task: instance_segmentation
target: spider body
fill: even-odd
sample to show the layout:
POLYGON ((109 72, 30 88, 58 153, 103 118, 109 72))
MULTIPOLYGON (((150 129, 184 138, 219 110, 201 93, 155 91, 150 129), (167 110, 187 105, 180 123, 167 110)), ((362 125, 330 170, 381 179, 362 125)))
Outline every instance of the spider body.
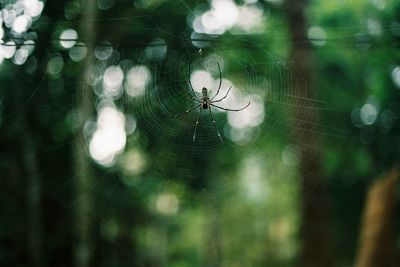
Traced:
POLYGON ((202 105, 202 109, 208 109, 209 107, 209 100, 210 102, 208 95, 208 91, 204 86, 202 89, 202 95, 201 99, 202 105))
MULTIPOLYGON (((197 105, 183 112, 172 116, 175 118, 187 114, 195 109, 199 108, 199 112, 197 118, 193 135, 193 141, 195 141, 197 128, 202 110, 208 109, 212 120, 213 125, 218 135, 219 139, 223 142, 221 135, 217 128, 216 123, 211 110, 211 107, 213 107, 227 111, 239 111, 243 110, 249 106, 250 102, 242 108, 238 109, 230 109, 218 106, 214 104, 223 100, 227 97, 232 87, 230 87, 224 97, 217 100, 214 100, 219 94, 222 83, 222 76, 220 66, 218 62, 217 64, 219 72, 219 86, 215 95, 210 98, 208 94, 208 89, 204 87, 202 89, 201 97, 198 96, 194 90, 189 78, 190 91, 192 92, 187 92, 190 98, 197 103, 197 105)), ((189 74, 190 72, 190 64, 189 67, 189 74)))

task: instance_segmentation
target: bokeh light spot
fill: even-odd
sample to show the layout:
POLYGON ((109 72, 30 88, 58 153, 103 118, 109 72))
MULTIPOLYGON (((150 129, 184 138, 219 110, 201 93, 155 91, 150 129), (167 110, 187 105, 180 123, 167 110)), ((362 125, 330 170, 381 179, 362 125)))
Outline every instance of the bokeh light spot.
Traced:
POLYGON ((146 87, 151 81, 151 75, 150 71, 146 66, 142 65, 138 66, 135 66, 131 68, 128 72, 125 86, 127 94, 133 97, 140 96, 144 94, 146 87))
POLYGON ((360 113, 360 117, 363 123, 367 125, 370 125, 374 123, 376 119, 378 114, 378 110, 377 109, 373 104, 367 103, 361 108, 360 113))
POLYGON ((147 46, 145 50, 146 56, 150 59, 159 60, 164 58, 166 54, 167 50, 167 46, 165 41, 163 39, 159 39, 159 38, 153 41, 147 46))
POLYGON ((317 46, 323 46, 326 42, 326 34, 322 27, 312 26, 308 31, 308 38, 310 39, 311 43, 317 46))
POLYGON ((392 74, 392 79, 397 88, 399 88, 400 90, 400 66, 397 66, 393 69, 392 74))
POLYGON ((0 53, 4 58, 9 59, 13 57, 16 51, 16 45, 14 41, 9 41, 2 45, 0 47, 0 53))
POLYGON ((121 161, 121 165, 126 173, 133 176, 141 174, 145 169, 147 165, 147 160, 141 151, 134 149, 133 149, 123 155, 121 161))
POLYGON ((114 0, 97 0, 97 7, 98 5, 99 9, 106 10, 110 8, 114 5, 114 0))
POLYGON ((177 196, 175 194, 171 193, 163 193, 159 195, 158 194, 156 201, 156 207, 158 212, 165 215, 173 215, 177 213, 179 206, 179 200, 177 196))
POLYGON ((112 47, 110 42, 103 42, 102 44, 98 45, 95 49, 95 56, 100 60, 106 60, 112 55, 113 51, 113 47, 112 47))
MULTIPOLYGON (((244 107, 250 101, 250 105, 245 109, 237 112, 233 111, 228 113, 228 121, 231 126, 235 128, 242 129, 248 127, 255 127, 262 123, 264 119, 264 103, 262 99, 259 95, 250 95, 241 100, 240 102, 235 104, 233 107, 229 106, 229 107, 234 109, 244 107)), ((224 107, 228 107, 225 104, 224 107)))
POLYGON ((55 76, 61 73, 62 69, 63 71, 64 63, 63 58, 60 56, 55 56, 49 60, 47 65, 47 69, 50 74, 55 76))
POLYGON ((122 85, 124 77, 124 74, 120 66, 109 66, 105 71, 103 77, 103 81, 104 95, 107 97, 115 97, 120 95, 122 91, 122 85))
POLYGON ((212 85, 214 80, 209 72, 202 70, 195 70, 197 71, 193 71, 190 76, 190 80, 194 90, 200 93, 201 93, 203 87, 207 88, 207 89, 211 88, 212 85))
POLYGON ((72 61, 76 62, 80 62, 81 61, 86 57, 87 53, 87 47, 83 46, 85 45, 81 43, 78 43, 78 45, 73 47, 70 49, 69 50, 69 55, 72 61))
POLYGON ((24 3, 25 10, 24 8, 24 14, 34 18, 39 16, 42 12, 44 7, 44 3, 42 1, 36 0, 26 0, 22 3, 24 3))
POLYGON ((21 15, 21 16, 16 17, 16 19, 14 20, 12 28, 14 32, 19 33, 21 33, 26 32, 31 25, 32 20, 31 17, 25 15, 21 15))
POLYGON ((13 62, 17 65, 21 65, 25 63, 29 55, 29 53, 27 49, 21 48, 17 50, 14 56, 14 58, 13 62))
POLYGON ((76 31, 72 29, 67 29, 63 31, 60 36, 60 44, 65 48, 69 48, 73 47, 76 43, 78 38, 78 35, 76 31))
POLYGON ((90 154, 94 160, 103 165, 110 166, 115 162, 115 157, 118 153, 122 152, 125 147, 126 143, 125 123, 125 119, 124 114, 120 112, 113 107, 109 106, 105 106, 99 110, 97 124, 97 128, 90 142, 89 147, 90 154))

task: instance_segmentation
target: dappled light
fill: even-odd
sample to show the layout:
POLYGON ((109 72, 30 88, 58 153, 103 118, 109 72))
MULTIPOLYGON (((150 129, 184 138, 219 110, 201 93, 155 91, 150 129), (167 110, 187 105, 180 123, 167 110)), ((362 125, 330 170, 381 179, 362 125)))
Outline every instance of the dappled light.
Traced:
MULTIPOLYGON (((20 44, 24 37, 31 28, 33 23, 39 19, 44 7, 44 2, 37 0, 17 0, 13 1, 6 1, 6 3, 0 2, 0 26, 2 26, 0 29, 0 65, 4 58, 9 59, 13 58, 14 64, 21 65, 25 63, 31 51, 23 49, 18 49, 19 45, 12 40, 14 37, 20 44), (5 33, 6 28, 10 30, 10 32, 5 33), (7 39, 12 39, 8 42, 7 39), (5 36, 6 41, 4 41, 5 36)), ((34 43, 32 40, 28 45, 34 48, 34 43)))
POLYGON ((190 80, 194 90, 199 93, 201 93, 203 87, 210 89, 212 87, 214 80, 213 82, 213 78, 209 72, 205 70, 195 70, 197 71, 193 71, 190 75, 190 80))
POLYGON ((110 42, 103 42, 102 44, 97 46, 95 50, 95 55, 97 59, 102 60, 107 60, 111 56, 113 52, 113 48, 110 42))
POLYGON ((177 213, 178 211, 179 205, 179 201, 176 195, 172 193, 163 193, 159 195, 158 195, 156 199, 156 207, 158 212, 164 215, 173 215, 177 213))
POLYGON ((99 110, 98 114, 97 123, 97 128, 92 137, 90 143, 89 148, 92 158, 98 162, 103 165, 110 165, 114 163, 116 155, 123 151, 125 147, 126 143, 125 123, 125 119, 124 115, 113 107, 109 106, 106 106, 99 110))
POLYGON ((65 48, 69 48, 73 47, 76 43, 77 42, 78 36, 77 32, 73 29, 67 29, 63 31, 60 36, 60 44, 65 48))
POLYGON ((256 155, 252 155, 247 158, 243 160, 240 173, 241 180, 241 184, 247 197, 251 202, 262 203, 268 198, 268 191, 272 189, 268 187, 266 179, 264 179, 263 168, 264 164, 263 160, 266 160, 261 157, 256 155))
POLYGON ((142 152, 138 150, 134 150, 126 153, 123 156, 120 163, 123 169, 129 174, 133 176, 135 176, 141 174, 145 169, 147 165, 147 160, 142 152))
POLYGON ((233 31, 239 33, 261 33, 264 29, 263 25, 264 19, 263 9, 257 5, 250 5, 255 3, 258 1, 246 1, 248 5, 238 6, 233 0, 211 0, 211 9, 206 11, 200 15, 196 16, 193 21, 193 28, 197 33, 216 34, 222 34, 236 26, 240 31, 233 31))
POLYGON ((24 15, 20 15, 14 19, 12 25, 12 29, 16 34, 20 34, 27 31, 31 25, 32 21, 31 17, 24 15))
POLYGON ((356 108, 352 111, 351 116, 353 123, 356 127, 360 127, 363 125, 370 125, 374 124, 378 117, 379 113, 379 108, 378 103, 376 98, 370 95, 367 99, 365 104, 360 108, 356 108))
POLYGON ((236 128, 241 129, 248 127, 255 127, 259 125, 263 122, 265 114, 264 109, 264 105, 263 101, 261 97, 257 95, 247 95, 249 96, 238 98, 234 102, 236 106, 243 106, 249 102, 250 102, 250 106, 241 112, 235 113, 228 113, 228 121, 231 126, 236 128))
POLYGON ((363 106, 360 111, 360 117, 362 122, 367 125, 370 125, 374 123, 377 117, 378 112, 376 106, 375 106, 372 104, 368 103, 364 105, 363 106))
POLYGON ((13 57, 16 51, 16 45, 14 41, 9 41, 4 44, 6 45, 1 46, 1 53, 4 58, 9 59, 13 57))
POLYGON ((250 33, 254 34, 257 33, 259 34, 263 32, 265 28, 264 24, 266 19, 264 14, 264 10, 259 6, 257 5, 253 5, 245 6, 247 5, 243 6, 240 6, 238 10, 238 18, 235 25, 240 29, 239 33, 250 33))
POLYGON ((325 31, 321 28, 316 26, 312 26, 314 27, 309 28, 308 32, 308 36, 312 43, 317 46, 323 46, 326 42, 326 35, 325 31))
POLYGON ((146 56, 150 59, 160 60, 164 58, 166 54, 167 50, 167 46, 165 40, 160 38, 157 38, 148 45, 145 50, 146 56))
POLYGON ((16 50, 13 61, 16 65, 21 65, 25 63, 28 57, 29 53, 27 49, 21 48, 17 50, 16 50))
POLYGON ((78 43, 79 46, 75 46, 70 49, 69 52, 69 57, 75 62, 79 62, 83 60, 86 57, 87 53, 87 49, 84 45, 83 43, 78 43))
POLYGON ((145 66, 134 66, 128 71, 126 79, 125 87, 127 94, 133 97, 140 96, 144 94, 146 88, 151 81, 151 74, 149 69, 145 66))
POLYGON ((400 66, 395 66, 397 67, 393 68, 392 73, 392 77, 393 81, 396 86, 396 87, 400 89, 400 66))
POLYGON ((124 74, 122 70, 119 66, 109 66, 105 71, 103 75, 103 80, 104 96, 107 97, 118 97, 122 92, 122 87, 124 76, 124 74))
POLYGON ((48 62, 47 69, 50 75, 56 76, 59 75, 62 71, 64 67, 64 62, 63 58, 59 55, 52 57, 48 62))

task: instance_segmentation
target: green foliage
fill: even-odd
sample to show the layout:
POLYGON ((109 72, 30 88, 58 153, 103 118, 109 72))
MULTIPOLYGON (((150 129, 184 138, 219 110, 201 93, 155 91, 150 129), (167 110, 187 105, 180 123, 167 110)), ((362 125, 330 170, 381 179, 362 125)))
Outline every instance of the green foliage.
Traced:
MULTIPOLYGON (((0 55, 0 171, 2 179, 0 210, 4 218, 0 223, 0 265, 32 266, 31 249, 26 244, 31 228, 29 195, 32 175, 38 178, 40 205, 39 218, 44 266, 72 266, 72 254, 76 245, 74 217, 83 197, 92 209, 90 239, 93 266, 295 266, 300 262, 301 242, 299 235, 302 219, 301 200, 313 201, 313 195, 302 195, 302 178, 309 174, 300 166, 301 154, 295 149, 300 133, 315 132, 320 142, 309 149, 320 155, 323 179, 327 186, 329 225, 334 257, 338 266, 351 265, 354 260, 366 187, 377 175, 390 168, 399 161, 399 100, 400 76, 398 47, 400 3, 388 2, 383 8, 372 4, 379 1, 310 1, 307 11, 310 26, 319 26, 326 35, 323 46, 312 40, 314 83, 308 86, 288 58, 293 45, 297 50, 301 44, 290 42, 283 6, 271 1, 261 1, 251 6, 263 14, 259 32, 236 32, 234 27, 223 34, 193 34, 193 19, 210 9, 210 4, 199 1, 116 1, 97 1, 111 4, 110 8, 98 10, 98 19, 85 23, 96 23, 96 48, 112 45, 114 53, 105 60, 93 57, 93 80, 98 80, 87 99, 80 99, 79 90, 88 85, 80 80, 85 64, 71 60, 69 49, 62 47, 58 39, 62 31, 70 28, 79 32, 84 22, 81 18, 82 8, 79 1, 47 1, 42 15, 29 29, 37 36, 35 49, 24 64, 19 66, 0 55), (239 101, 224 102, 224 107, 237 108, 249 96, 257 96, 263 104, 263 121, 253 127, 235 128, 231 115, 223 112, 214 113, 218 128, 223 135, 224 143, 220 143, 207 110, 203 111, 195 143, 192 139, 197 111, 178 118, 168 118, 193 106, 187 95, 190 63, 193 71, 208 70, 218 85, 218 74, 215 70, 216 62, 221 62, 223 79, 229 80, 222 88, 233 84, 239 101), (132 133, 126 133, 126 144, 109 165, 94 159, 89 147, 97 126, 101 106, 109 104, 123 113, 126 124, 131 115, 132 133), (135 66, 146 66, 152 75, 143 95, 133 97, 124 91, 117 97, 105 98, 103 86, 105 68, 119 65, 125 76, 122 88, 126 87, 128 72, 135 66), (77 196, 75 159, 78 149, 85 151, 90 166, 87 174, 93 178, 89 196, 77 196), (297 128, 296 112, 301 112, 309 119, 316 109, 320 120, 312 129, 297 128), (78 103, 83 103, 84 108, 94 112, 89 122, 79 122, 78 103), (59 72, 49 72, 49 61, 58 56, 64 64, 59 72), (302 102, 296 98, 297 91, 313 89, 314 95, 302 102), (88 147, 75 148, 73 141, 81 135, 88 147), (37 170, 33 171, 29 162, 37 162, 37 170), (190 38, 197 38, 196 47, 190 38)), ((89 41, 79 33, 79 40, 82 46, 89 41)), ((4 40, 12 39, 8 28, 4 40)), ((235 1, 241 6, 247 1, 235 1)), ((251 107, 257 104, 253 97, 251 107)))

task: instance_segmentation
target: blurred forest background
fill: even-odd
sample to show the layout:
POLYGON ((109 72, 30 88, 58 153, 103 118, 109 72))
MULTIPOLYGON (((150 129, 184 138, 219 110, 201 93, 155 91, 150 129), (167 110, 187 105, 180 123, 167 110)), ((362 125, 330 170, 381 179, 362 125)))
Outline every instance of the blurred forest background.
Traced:
POLYGON ((0 0, 0 266, 175 266, 255 266, 344 266, 398 266, 400 259, 398 163, 400 156, 400 52, 400 2, 392 0, 208 0, 72 0, 66 1, 22 0, 0 0), (177 118, 169 118, 195 105, 188 96, 189 78, 197 94, 206 86, 214 96, 219 83, 218 63, 222 68, 221 98, 232 88, 227 97, 217 104, 227 108, 240 108, 250 101, 250 107, 240 112, 212 111, 224 142, 219 140, 208 111, 202 112, 194 143, 192 139, 198 110, 177 118))

